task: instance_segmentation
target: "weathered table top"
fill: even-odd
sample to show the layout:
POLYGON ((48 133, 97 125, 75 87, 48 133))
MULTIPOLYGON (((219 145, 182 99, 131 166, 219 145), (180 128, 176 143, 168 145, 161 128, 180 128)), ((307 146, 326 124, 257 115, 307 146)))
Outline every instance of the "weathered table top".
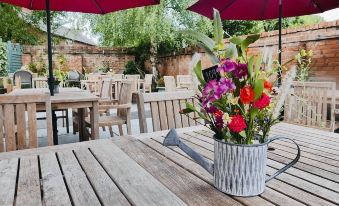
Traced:
MULTIPOLYGON (((98 97, 86 91, 82 90, 78 88, 60 88, 60 92, 55 94, 54 96, 51 96, 51 102, 52 104, 61 103, 72 103, 76 102, 77 103, 94 101, 98 101, 99 99, 98 97)), ((35 88, 31 89, 23 89, 13 90, 10 94, 17 95, 27 94, 42 93, 49 93, 49 90, 46 88, 35 88)))
MULTIPOLYGON (((139 135, 134 137, 116 137, 111 140, 98 140, 80 143, 13 152, 0 154, 0 205, 13 205, 14 200, 16 205, 162 205, 294 205, 339 205, 339 135, 332 133, 281 123, 272 129, 272 135, 282 135, 296 139, 302 150, 301 159, 295 166, 268 183, 265 192, 258 196, 246 198, 242 197, 231 197, 220 192, 213 187, 213 177, 189 158, 177 148, 168 148, 162 146, 163 137, 167 131, 139 135)), ((201 127, 192 127, 177 130, 184 142, 195 149, 209 159, 213 160, 213 141, 210 132, 201 127)), ((295 157, 295 148, 291 143, 284 141, 278 141, 270 145, 276 149, 269 152, 267 174, 271 174, 295 157)))

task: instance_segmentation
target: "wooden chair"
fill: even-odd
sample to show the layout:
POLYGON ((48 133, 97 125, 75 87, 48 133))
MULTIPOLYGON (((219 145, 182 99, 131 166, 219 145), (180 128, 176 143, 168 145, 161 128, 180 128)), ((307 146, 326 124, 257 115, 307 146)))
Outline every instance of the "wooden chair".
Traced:
POLYGON ((32 80, 33 84, 33 88, 48 88, 48 84, 47 80, 48 81, 46 77, 40 77, 36 78, 33 78, 32 80))
POLYGON ((148 131, 146 119, 145 108, 145 104, 150 104, 151 114, 152 119, 153 131, 167 130, 173 128, 181 128, 185 127, 194 126, 200 123, 201 121, 194 118, 198 117, 197 114, 191 113, 190 112, 189 116, 180 114, 179 111, 186 108, 186 101, 193 103, 193 101, 195 106, 199 105, 194 97, 194 91, 190 90, 185 91, 172 92, 150 93, 142 93, 138 94, 137 99, 138 114, 139 118, 140 132, 143 133, 147 133, 148 131))
POLYGON ((143 89, 143 93, 147 92, 151 93, 152 91, 152 85, 153 75, 151 74, 145 74, 145 77, 143 82, 140 82, 140 85, 141 83, 143 89))
MULTIPOLYGON (((117 115, 113 115, 109 113, 105 115, 99 116, 99 120, 98 120, 100 128, 101 127, 109 127, 109 129, 111 137, 113 137, 114 136, 112 128, 112 126, 117 125, 118 125, 119 129, 120 136, 124 135, 122 125, 126 124, 127 125, 127 129, 128 135, 131 135, 131 111, 132 91, 131 93, 132 83, 129 81, 123 81, 121 87, 121 89, 118 101, 114 101, 116 100, 101 102, 99 105, 99 110, 104 110, 117 109, 117 115)), ((86 126, 90 128, 90 119, 86 117, 86 126)))
POLYGON ((193 79, 191 75, 177 75, 177 87, 180 88, 186 88, 192 90, 193 88, 193 79))
POLYGON ((335 98, 336 82, 298 82, 296 81, 292 83, 292 89, 285 102, 284 115, 284 121, 289 123, 298 124, 310 127, 326 130, 333 132, 335 124, 335 98))
POLYGON ((53 145, 52 119, 51 108, 51 104, 49 94, 38 94, 34 95, 0 95, 0 152, 18 150, 30 148, 38 148, 37 127, 37 118, 36 116, 38 108, 37 107, 41 105, 45 105, 46 114, 47 132, 47 140, 49 146, 53 145), (28 120, 26 123, 26 118, 28 120))
POLYGON ((182 91, 187 90, 187 88, 178 88, 176 85, 175 78, 172 76, 164 76, 165 90, 167 92, 182 91))
POLYGON ((133 93, 137 93, 139 92, 140 84, 139 86, 140 75, 125 75, 125 79, 130 80, 132 83, 132 95, 133 93))
POLYGON ((111 74, 110 76, 114 79, 120 79, 118 80, 124 79, 124 74, 111 74))

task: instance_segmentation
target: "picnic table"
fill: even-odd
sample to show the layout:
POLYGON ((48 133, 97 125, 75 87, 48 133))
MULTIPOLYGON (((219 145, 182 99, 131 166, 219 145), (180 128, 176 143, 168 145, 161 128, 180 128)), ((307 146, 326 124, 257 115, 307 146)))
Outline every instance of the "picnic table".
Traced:
MULTIPOLYGON (((91 138, 95 139, 99 138, 99 133, 98 116, 99 118, 98 109, 98 105, 99 97, 96 96, 86 91, 82 90, 78 88, 60 88, 60 91, 53 96, 51 96, 51 101, 52 109, 55 110, 74 109, 78 109, 79 140, 83 141, 88 139, 85 134, 85 123, 86 109, 88 108, 90 109, 91 125, 91 138)), ((17 95, 28 94, 45 93, 49 93, 49 90, 46 88, 35 88, 31 89, 21 89, 13 90, 10 94, 17 95)), ((37 105, 37 111, 45 111, 45 108, 41 107, 44 105, 37 105)))
MULTIPOLYGON (((201 205, 294 205, 339 205, 339 135, 322 131, 284 123, 280 124, 272 128, 271 135, 281 135, 295 139, 300 146, 302 151, 300 160, 295 166, 268 183, 265 192, 258 196, 252 197, 232 197, 220 192, 213 187, 213 177, 177 148, 168 148, 161 145, 167 131, 163 131, 132 136, 114 137, 113 139, 99 140, 5 153, 0 154, 0 205, 33 205, 201 205)), ((177 130, 183 141, 212 161, 213 157, 213 144, 212 133, 201 126, 196 126, 177 130)), ((267 175, 271 174, 295 157, 295 148, 291 143, 284 141, 278 141, 270 145, 276 149, 268 152, 268 160, 267 175)))

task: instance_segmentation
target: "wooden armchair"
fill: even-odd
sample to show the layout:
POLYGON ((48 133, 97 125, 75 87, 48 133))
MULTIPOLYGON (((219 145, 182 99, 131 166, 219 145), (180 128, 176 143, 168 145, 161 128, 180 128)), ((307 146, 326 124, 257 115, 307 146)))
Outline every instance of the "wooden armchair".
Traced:
POLYGON ((289 123, 302 125, 319 129, 327 130, 333 132, 335 124, 335 98, 336 82, 298 82, 293 82, 291 92, 288 96, 285 102, 284 115, 284 121, 289 123))
POLYGON ((145 76, 144 81, 140 82, 140 85, 141 83, 143 89, 143 93, 147 92, 151 93, 152 91, 152 85, 153 75, 151 74, 145 74, 145 76))
MULTIPOLYGON (((99 104, 99 111, 106 111, 105 115, 99 116, 99 120, 98 120, 100 128, 101 127, 109 127, 109 129, 111 137, 113 137, 114 136, 112 128, 112 126, 117 125, 118 125, 119 129, 119 132, 122 137, 123 133, 123 130, 122 125, 125 124, 127 125, 127 131, 130 136, 131 134, 131 112, 132 90, 132 83, 129 81, 123 81, 121 87, 121 89, 118 100, 102 100, 99 104), (117 109, 117 115, 113 116, 110 112, 111 109, 117 109)), ((86 126, 90 128, 90 119, 86 117, 86 126)))
POLYGON ((46 110, 47 136, 47 141, 49 146, 53 145, 52 117, 51 110, 51 104, 49 94, 38 94, 34 95, 0 95, 0 152, 5 152, 30 148, 38 148, 37 127, 37 118, 36 116, 38 108, 43 105, 43 109, 46 110), (26 119, 28 120, 26 123, 26 119))
POLYGON ((137 93, 139 92, 140 84, 139 86, 140 75, 125 75, 125 77, 126 79, 131 81, 132 85, 132 95, 133 93, 137 93))
POLYGON ((151 114, 152 119, 153 131, 167 130, 173 128, 180 128, 198 125, 200 121, 194 118, 198 117, 197 114, 191 113, 190 112, 189 116, 180 114, 179 111, 186 108, 186 101, 193 103, 198 106, 196 99, 194 97, 195 93, 191 90, 187 90, 185 91, 172 92, 150 93, 142 93, 138 94, 137 101, 140 130, 141 133, 147 133, 148 131, 146 119, 145 108, 145 104, 150 104, 151 114))
POLYGON ((181 91, 186 90, 187 92, 187 88, 178 88, 176 85, 175 78, 172 76, 164 76, 165 90, 167 92, 181 91))
POLYGON ((180 88, 186 88, 190 90, 194 89, 193 88, 193 77, 190 75, 178 75, 176 76, 177 80, 177 87, 180 88))

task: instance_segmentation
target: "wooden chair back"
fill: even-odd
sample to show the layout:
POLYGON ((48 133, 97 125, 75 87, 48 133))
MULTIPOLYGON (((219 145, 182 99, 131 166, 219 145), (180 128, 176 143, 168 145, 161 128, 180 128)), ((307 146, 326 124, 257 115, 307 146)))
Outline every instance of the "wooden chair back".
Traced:
POLYGON ((145 74, 144 83, 146 85, 151 85, 152 83, 153 75, 151 74, 145 74))
POLYGON ((145 112, 145 104, 150 104, 151 114, 152 119, 153 131, 157 131, 166 130, 173 128, 181 128, 185 127, 194 126, 200 123, 200 121, 196 119, 199 116, 197 114, 191 113, 187 116, 179 113, 180 110, 186 108, 186 102, 192 103, 196 106, 198 106, 198 102, 194 97, 194 91, 190 90, 185 91, 170 92, 150 93, 142 93, 138 94, 137 101, 140 130, 141 133, 147 133, 148 131, 145 112))
POLYGON ((182 88, 186 88, 193 89, 193 79, 191 75, 177 75, 177 87, 182 88))
POLYGON ((175 78, 172 76, 164 76, 165 91, 168 92, 172 92, 176 91, 176 87, 175 78))
POLYGON ((294 81, 292 84, 292 89, 285 102, 284 113, 284 121, 289 123, 298 124, 306 126, 330 131, 334 132, 335 120, 334 112, 335 110, 335 98, 336 82, 300 82, 294 81))
POLYGON ((124 74, 111 74, 111 77, 114 79, 124 79, 124 74))
POLYGON ((106 78, 102 80, 102 84, 100 94, 100 98, 107 99, 112 99, 112 79, 110 78, 106 78))
POLYGON ((140 75, 125 75, 125 77, 127 80, 131 80, 132 86, 132 93, 138 93, 139 91, 139 85, 140 75))
POLYGON ((18 150, 30 148, 34 148, 38 147, 37 128, 37 105, 45 105, 46 115, 47 130, 48 146, 53 145, 52 120, 51 108, 51 104, 49 94, 36 94, 32 95, 0 95, 0 152, 18 150), (26 123, 26 119, 28 120, 26 123))
POLYGON ((36 78, 33 78, 32 80, 33 84, 33 88, 48 88, 48 85, 47 78, 43 77, 38 78, 40 77, 36 78))
MULTIPOLYGON (((127 80, 123 80, 125 81, 122 81, 119 95, 118 104, 120 105, 127 104, 131 104, 132 100, 132 81, 127 80)), ((121 109, 117 109, 117 112, 118 116, 123 117, 127 117, 125 116, 129 115, 127 109, 123 108, 119 108, 121 109)))

